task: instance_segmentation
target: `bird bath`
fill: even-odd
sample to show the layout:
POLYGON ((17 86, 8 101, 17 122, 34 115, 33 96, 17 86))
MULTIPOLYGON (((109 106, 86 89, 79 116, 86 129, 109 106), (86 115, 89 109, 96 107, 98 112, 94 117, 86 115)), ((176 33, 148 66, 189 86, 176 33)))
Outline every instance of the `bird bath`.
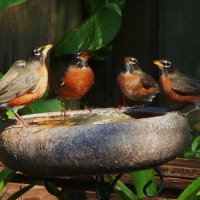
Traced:
POLYGON ((111 108, 105 109, 95 109, 91 112, 86 110, 72 111, 67 112, 65 117, 60 115, 62 113, 49 113, 28 115, 23 117, 26 122, 32 124, 25 128, 20 122, 16 123, 16 119, 12 118, 1 124, 0 131, 0 160, 3 164, 12 169, 17 170, 27 175, 48 177, 59 176, 68 176, 95 175, 127 172, 145 169, 158 166, 174 158, 182 152, 189 141, 190 129, 187 120, 176 112, 166 113, 167 109, 155 108, 141 108, 136 109, 126 108, 117 109, 111 108))

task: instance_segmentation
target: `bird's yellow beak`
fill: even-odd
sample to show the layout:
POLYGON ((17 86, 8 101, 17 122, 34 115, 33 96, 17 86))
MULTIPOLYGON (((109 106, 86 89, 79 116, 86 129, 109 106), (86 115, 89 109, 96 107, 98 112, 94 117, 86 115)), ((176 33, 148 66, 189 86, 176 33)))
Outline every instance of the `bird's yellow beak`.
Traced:
POLYGON ((124 61, 128 63, 130 62, 130 59, 127 57, 126 58, 125 56, 124 61))
POLYGON ((165 66, 159 61, 153 61, 154 64, 158 66, 163 68, 165 66))
POLYGON ((88 55, 88 51, 84 52, 83 53, 80 57, 80 59, 89 59, 91 57, 88 55))
POLYGON ((49 45, 46 45, 43 51, 43 52, 47 52, 54 46, 51 44, 47 44, 49 45))

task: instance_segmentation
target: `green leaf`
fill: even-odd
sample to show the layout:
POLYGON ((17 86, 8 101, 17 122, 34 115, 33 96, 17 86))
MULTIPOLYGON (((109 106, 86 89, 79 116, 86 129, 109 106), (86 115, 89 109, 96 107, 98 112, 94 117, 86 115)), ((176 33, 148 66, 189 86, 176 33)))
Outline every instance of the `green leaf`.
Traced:
POLYGON ((56 56, 62 55, 65 54, 72 54, 76 52, 88 50, 93 51, 97 50, 111 42, 116 35, 120 27, 121 23, 121 10, 116 4, 110 3, 104 6, 96 13, 89 18, 81 27, 74 29, 70 30, 67 34, 62 37, 55 47, 54 54, 56 56))
POLYGON ((11 196, 7 199, 9 200, 16 200, 17 199, 29 190, 36 185, 41 185, 42 182, 41 181, 37 181, 33 183, 27 186, 26 186, 19 190, 11 196))
POLYGON ((153 169, 147 169, 149 170, 144 170, 133 172, 131 172, 131 177, 134 183, 136 190, 138 199, 140 199, 145 197, 147 196, 143 193, 143 189, 146 184, 150 181, 152 180, 152 181, 151 185, 147 188, 147 193, 151 194, 155 194, 157 192, 157 188, 156 183, 154 171, 153 169))
POLYGON ((189 185, 181 194, 177 199, 180 200, 188 200, 192 199, 190 200, 194 199, 198 191, 200 191, 200 177, 198 178, 189 185))
POLYGON ((17 4, 24 2, 26 0, 0 0, 0 11, 2 11, 9 7, 14 5, 17 4))
POLYGON ((7 117, 8 116, 12 116, 11 117, 15 116, 15 115, 12 110, 10 110, 6 112, 7 117))
MULTIPOLYGON (((54 193, 55 193, 55 194, 60 192, 60 191, 56 186, 49 182, 47 183, 50 190, 54 193)), ((56 195, 56 197, 60 200, 69 200, 67 196, 64 194, 59 194, 61 195, 56 195)))
POLYGON ((195 158, 200 159, 200 151, 198 151, 197 153, 196 151, 195 158))
POLYGON ((113 45, 114 44, 110 43, 106 45, 99 49, 99 50, 91 52, 90 52, 89 56, 90 55, 92 59, 99 60, 103 60, 109 57, 110 54, 113 49, 113 45))
POLYGON ((16 174, 16 171, 13 170, 6 167, 0 172, 0 192, 1 192, 7 183, 8 182, 9 182, 12 177, 16 174))
POLYGON ((85 9, 88 15, 90 16, 96 12, 102 7, 106 4, 109 3, 114 3, 120 7, 118 8, 122 9, 124 6, 126 0, 85 0, 84 3, 85 5, 85 9))
MULTIPOLYGON (((114 189, 117 194, 119 195, 122 200, 137 200, 137 197, 125 186, 127 185, 124 185, 119 179, 115 185, 114 189)), ((105 175, 105 176, 109 182, 111 185, 112 183, 115 179, 115 177, 111 175, 105 175)))
POLYGON ((200 144, 200 136, 199 136, 197 137, 196 137, 192 143, 191 150, 192 148, 192 152, 197 152, 195 151, 199 150, 200 144))
POLYGON ((0 71, 0 78, 2 78, 4 76, 0 71))
POLYGON ((195 154, 192 152, 188 152, 190 151, 186 152, 183 152, 181 155, 181 157, 188 158, 194 158, 195 154))

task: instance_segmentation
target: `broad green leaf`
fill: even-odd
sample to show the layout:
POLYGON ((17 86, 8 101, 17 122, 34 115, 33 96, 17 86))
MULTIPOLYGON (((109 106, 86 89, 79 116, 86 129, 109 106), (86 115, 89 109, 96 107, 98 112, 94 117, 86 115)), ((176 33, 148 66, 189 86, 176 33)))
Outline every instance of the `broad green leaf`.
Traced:
POLYGON ((16 171, 10 169, 6 167, 0 172, 0 192, 1 192, 7 183, 8 182, 9 182, 12 177, 16 174, 16 171))
MULTIPOLYGON (((129 190, 130 189, 125 186, 127 185, 124 185, 119 179, 115 185, 114 189, 115 191, 119 196, 122 200, 137 200, 137 197, 129 190)), ((112 183, 115 179, 115 177, 111 175, 105 175, 105 176, 109 182, 111 185, 112 183)))
POLYGON ((121 23, 121 10, 116 4, 110 3, 104 6, 97 12, 88 19, 81 27, 74 29, 70 30, 67 34, 62 37, 55 47, 54 54, 56 56, 62 55, 65 54, 72 54, 76 52, 88 50, 93 51, 97 50, 111 42, 116 35, 120 27, 121 23))
POLYGON ((181 157, 188 158, 194 158, 194 153, 193 152, 189 152, 189 150, 187 153, 187 151, 183 153, 182 153, 181 157))
POLYGON ((42 182, 41 181, 37 181, 33 183, 27 186, 26 186, 19 190, 11 196, 7 199, 9 200, 16 200, 17 199, 29 190, 36 185, 41 185, 42 182))
POLYGON ((6 112, 6 115, 9 116, 15 116, 15 115, 12 110, 10 110, 6 112))
POLYGON ((191 150, 192 148, 192 152, 195 152, 199 150, 200 146, 200 136, 196 137, 192 143, 191 150))
POLYGON ((157 188, 156 183, 154 171, 153 169, 147 169, 149 170, 144 170, 133 172, 131 172, 131 177, 134 183, 136 190, 138 199, 140 199, 145 197, 147 196, 143 193, 143 189, 146 184, 150 181, 152 180, 152 181, 151 185, 147 188, 147 193, 151 194, 155 194, 157 192, 157 188))
POLYGON ((27 0, 0 0, 0 12, 11 6, 15 5, 16 4, 22 3, 23 2, 27 0))
POLYGON ((193 200, 198 192, 200 191, 200 177, 198 178, 189 185, 181 194, 177 199, 180 200, 193 200))
POLYGON ((85 9, 88 15, 90 16, 96 12, 102 7, 106 4, 109 3, 114 3, 119 6, 120 9, 122 9, 124 5, 126 0, 86 0, 84 1, 85 7, 85 9))

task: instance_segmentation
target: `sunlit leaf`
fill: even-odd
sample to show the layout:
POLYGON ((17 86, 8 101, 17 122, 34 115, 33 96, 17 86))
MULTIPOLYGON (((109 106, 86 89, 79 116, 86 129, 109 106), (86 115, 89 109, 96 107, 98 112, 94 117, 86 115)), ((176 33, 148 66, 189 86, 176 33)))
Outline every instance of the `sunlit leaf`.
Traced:
POLYGON ((0 0, 0 12, 11 6, 15 5, 16 4, 22 3, 23 2, 27 0, 0 0))
POLYGON ((16 171, 13 170, 6 167, 0 172, 0 192, 2 191, 7 183, 8 182, 9 182, 12 177, 16 174, 16 171))
POLYGON ((85 0, 84 2, 85 6, 85 10, 86 10, 89 16, 90 16, 96 12, 107 3, 114 3, 119 6, 120 9, 122 9, 124 5, 126 0, 85 0))
POLYGON ((194 199, 198 191, 199 192, 200 190, 200 177, 198 178, 189 185, 181 194, 177 199, 180 200, 190 200, 194 199))
POLYGON ((81 27, 74 29, 70 30, 67 34, 62 37, 55 47, 54 54, 56 56, 62 55, 65 54, 72 54, 76 52, 88 50, 93 51, 97 50, 104 46, 113 40, 113 39, 116 35, 120 27, 121 23, 121 10, 116 4, 110 3, 104 6, 97 12, 88 19, 81 27))
POLYGON ((15 116, 12 110, 10 110, 6 112, 7 117, 8 116, 13 116, 11 117, 15 116))
POLYGON ((195 151, 199 150, 200 144, 200 136, 198 136, 198 138, 197 136, 193 142, 192 143, 192 147, 191 145, 192 151, 193 152, 197 152, 195 151))

